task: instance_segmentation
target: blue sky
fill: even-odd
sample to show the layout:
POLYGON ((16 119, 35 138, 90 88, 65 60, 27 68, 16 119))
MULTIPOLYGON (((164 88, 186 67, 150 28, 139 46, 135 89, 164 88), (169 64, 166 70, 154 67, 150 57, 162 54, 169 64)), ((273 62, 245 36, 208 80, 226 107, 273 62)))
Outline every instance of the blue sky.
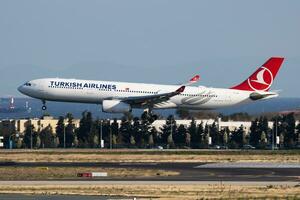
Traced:
POLYGON ((272 56, 283 56, 287 59, 272 88, 284 90, 281 95, 285 97, 299 97, 300 73, 300 24, 300 1, 253 0, 249 1, 230 0, 224 1, 210 0, 204 1, 194 0, 109 0, 105 1, 99 0, 0 0, 0 96, 9 95, 21 96, 15 88, 27 80, 46 77, 59 77, 104 80, 117 80, 133 82, 141 82, 175 84, 183 82, 196 73, 201 75, 201 85, 220 87, 229 87, 242 81, 267 59, 272 56))

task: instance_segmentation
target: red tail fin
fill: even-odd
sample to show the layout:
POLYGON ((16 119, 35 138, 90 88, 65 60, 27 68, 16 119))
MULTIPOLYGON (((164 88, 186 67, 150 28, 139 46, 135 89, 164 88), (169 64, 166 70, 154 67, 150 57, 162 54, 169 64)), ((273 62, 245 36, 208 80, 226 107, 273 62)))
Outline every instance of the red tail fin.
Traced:
POLYGON ((278 57, 272 57, 266 62, 256 71, 246 80, 242 83, 238 85, 231 88, 232 89, 240 90, 253 91, 269 91, 270 88, 279 70, 281 65, 283 62, 284 58, 278 57))

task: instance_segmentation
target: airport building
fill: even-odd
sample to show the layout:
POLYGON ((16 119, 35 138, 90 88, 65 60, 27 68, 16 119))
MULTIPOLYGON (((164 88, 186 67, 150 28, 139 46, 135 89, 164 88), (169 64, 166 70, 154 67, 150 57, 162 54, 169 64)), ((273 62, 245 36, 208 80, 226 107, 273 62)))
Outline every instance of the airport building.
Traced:
MULTIPOLYGON (((50 116, 46 116, 40 119, 38 118, 28 119, 6 120, 0 121, 0 135, 5 136, 11 134, 11 130, 15 130, 22 135, 25 131, 28 124, 33 124, 34 128, 38 132, 49 126, 52 128, 54 135, 55 133, 58 120, 50 116)), ((196 124, 198 125, 202 123, 204 127, 207 123, 207 125, 211 125, 215 122, 219 129, 220 130, 227 128, 231 131, 233 131, 243 126, 244 130, 246 134, 250 132, 251 121, 222 121, 220 117, 216 122, 214 119, 209 119, 195 120, 196 124)), ((152 124, 158 131, 165 124, 166 120, 157 120, 152 124)), ((177 125, 181 124, 187 127, 191 124, 191 120, 176 120, 177 125)), ((73 119, 74 128, 78 128, 80 124, 80 119, 73 119)), ((269 128, 273 128, 273 122, 269 122, 269 128)), ((68 122, 66 118, 65 124, 66 126, 68 122)), ((121 120, 118 120, 119 125, 121 124, 121 120)))
MULTIPOLYGON (((54 134, 56 133, 55 130, 56 127, 58 122, 58 119, 54 119, 54 118, 50 116, 46 116, 40 119, 36 118, 32 119, 24 119, 16 120, 15 125, 17 132, 22 133, 24 133, 27 125, 31 123, 34 127, 36 131, 40 131, 49 126, 52 128, 54 134)), ((75 126, 75 128, 78 128, 79 126, 80 119, 73 119, 73 123, 75 126)), ((66 126, 68 124, 68 120, 66 118, 64 122, 66 126)))
MULTIPOLYGON (((0 134, 1 136, 5 136, 13 134, 12 131, 13 130, 22 135, 25 131, 26 130, 26 126, 30 125, 30 124, 34 126, 35 131, 40 131, 44 129, 48 126, 52 128, 54 135, 56 132, 56 128, 58 121, 58 119, 56 119, 50 116, 45 116, 40 119, 39 118, 27 119, 22 119, 12 120, 14 119, 0 121, 0 134)), ((79 126, 80 119, 73 119, 73 123, 75 126, 75 128, 78 128, 79 126)), ((68 122, 66 118, 64 122, 67 126, 68 122)))

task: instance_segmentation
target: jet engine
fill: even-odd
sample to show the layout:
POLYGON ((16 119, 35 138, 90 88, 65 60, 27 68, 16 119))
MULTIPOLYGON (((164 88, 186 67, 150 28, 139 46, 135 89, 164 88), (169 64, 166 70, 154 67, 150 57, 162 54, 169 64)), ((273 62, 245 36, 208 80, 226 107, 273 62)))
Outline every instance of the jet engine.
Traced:
POLYGON ((103 112, 116 113, 121 113, 130 112, 131 110, 131 106, 129 104, 122 102, 119 100, 103 100, 102 104, 102 108, 103 112))

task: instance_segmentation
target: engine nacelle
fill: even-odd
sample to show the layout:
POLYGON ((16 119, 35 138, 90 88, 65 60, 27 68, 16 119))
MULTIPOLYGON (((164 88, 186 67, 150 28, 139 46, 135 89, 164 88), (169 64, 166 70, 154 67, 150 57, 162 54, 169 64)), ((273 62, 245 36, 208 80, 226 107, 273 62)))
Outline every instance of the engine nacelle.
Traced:
POLYGON ((131 106, 129 104, 122 102, 119 100, 103 100, 102 104, 102 108, 103 112, 116 113, 121 113, 130 112, 131 110, 131 106))

